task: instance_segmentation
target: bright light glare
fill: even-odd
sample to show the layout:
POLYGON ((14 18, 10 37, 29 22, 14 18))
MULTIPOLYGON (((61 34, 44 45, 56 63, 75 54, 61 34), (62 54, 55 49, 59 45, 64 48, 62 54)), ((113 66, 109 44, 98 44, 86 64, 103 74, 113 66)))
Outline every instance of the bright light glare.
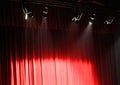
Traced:
POLYGON ((28 18, 28 14, 26 12, 25 16, 25 20, 29 19, 28 18))
POLYGON ((89 25, 92 25, 93 23, 89 21, 89 25))

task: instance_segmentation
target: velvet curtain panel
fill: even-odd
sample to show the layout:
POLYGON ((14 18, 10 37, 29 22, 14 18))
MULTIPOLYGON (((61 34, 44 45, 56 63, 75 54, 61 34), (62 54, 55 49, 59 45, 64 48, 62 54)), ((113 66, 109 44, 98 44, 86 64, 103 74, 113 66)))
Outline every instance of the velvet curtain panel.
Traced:
POLYGON ((5 9, 1 11, 0 16, 1 20, 0 21, 0 85, 116 85, 115 65, 114 56, 114 48, 113 33, 106 32, 100 33, 89 31, 88 30, 86 34, 84 27, 87 25, 85 23, 81 26, 75 24, 71 22, 71 19, 75 13, 73 9, 65 8, 59 8, 51 7, 49 10, 48 18, 43 18, 41 15, 41 7, 38 5, 31 5, 33 12, 34 18, 30 19, 27 21, 24 20, 24 16, 21 9, 19 4, 12 3, 2 7, 5 9), (70 12, 73 11, 73 14, 70 12))

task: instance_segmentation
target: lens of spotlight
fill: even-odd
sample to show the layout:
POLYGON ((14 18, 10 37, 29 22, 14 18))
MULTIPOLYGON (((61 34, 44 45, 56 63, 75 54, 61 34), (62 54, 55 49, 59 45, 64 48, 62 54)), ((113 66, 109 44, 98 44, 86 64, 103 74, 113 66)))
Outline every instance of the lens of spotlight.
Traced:
POLYGON ((90 20, 89 23, 89 25, 92 25, 93 24, 90 20))
POLYGON ((29 19, 28 18, 28 14, 26 12, 25 16, 25 20, 29 19))

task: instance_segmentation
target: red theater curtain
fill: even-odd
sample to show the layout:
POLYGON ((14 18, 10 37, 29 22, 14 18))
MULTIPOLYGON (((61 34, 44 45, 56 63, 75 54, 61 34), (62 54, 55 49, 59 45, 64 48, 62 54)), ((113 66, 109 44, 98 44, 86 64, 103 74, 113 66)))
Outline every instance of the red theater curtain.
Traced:
POLYGON ((38 10, 42 9, 39 6, 35 5, 32 6, 34 17, 34 18, 27 21, 25 21, 21 11, 17 11, 21 9, 20 8, 19 5, 12 4, 11 8, 8 11, 5 7, 3 8, 7 10, 6 11, 2 10, 1 16, 0 31, 0 85, 116 85, 115 82, 115 67, 114 54, 113 45, 114 47, 113 34, 111 33, 94 33, 91 31, 84 31, 87 30, 82 28, 86 26, 81 27, 78 25, 71 23, 71 19, 73 14, 71 14, 71 9, 56 8, 52 7, 49 9, 49 13, 48 18, 41 18, 40 14, 42 13, 38 10))
MULTIPOLYGON (((81 42, 82 45, 72 42, 75 40, 70 41, 65 38, 66 34, 63 32, 56 31, 52 32, 50 32, 46 30, 37 30, 27 29, 25 33, 26 34, 22 34, 17 32, 10 37, 14 40, 16 40, 14 42, 10 40, 10 52, 11 50, 10 55, 11 56, 10 61, 11 77, 10 75, 11 81, 11 85, 75 85, 98 85, 98 81, 96 75, 94 71, 94 66, 93 62, 90 61, 90 56, 92 55, 92 51, 94 50, 89 51, 88 52, 89 48, 85 46, 84 48, 84 42, 81 42), (11 51, 14 49, 14 52, 11 51), (19 35, 19 39, 17 39, 18 37, 19 35)), ((19 28, 18 32, 20 30, 19 28)))
POLYGON ((93 54, 93 50, 89 50, 93 48, 93 47, 88 44, 90 43, 80 42, 76 42, 76 40, 72 39, 72 41, 69 40, 65 37, 67 32, 57 31, 38 30, 34 30, 30 29, 25 30, 22 28, 13 28, 12 31, 9 27, 9 29, 5 28, 5 35, 4 39, 6 36, 5 43, 3 52, 3 56, 7 57, 7 56, 11 57, 6 59, 7 58, 2 57, 2 61, 3 63, 2 67, 4 66, 4 60, 6 60, 5 62, 10 63, 5 66, 10 65, 10 68, 6 67, 7 69, 2 68, 2 73, 3 71, 2 79, 2 84, 6 85, 10 84, 11 85, 59 85, 98 85, 98 82, 95 70, 94 65, 90 58, 91 56, 95 56, 91 54, 93 54), (9 78, 9 83, 7 82, 6 81, 6 76, 9 78), (4 69, 6 71, 4 72, 3 72, 4 69), (6 75, 4 74, 8 72, 6 75))

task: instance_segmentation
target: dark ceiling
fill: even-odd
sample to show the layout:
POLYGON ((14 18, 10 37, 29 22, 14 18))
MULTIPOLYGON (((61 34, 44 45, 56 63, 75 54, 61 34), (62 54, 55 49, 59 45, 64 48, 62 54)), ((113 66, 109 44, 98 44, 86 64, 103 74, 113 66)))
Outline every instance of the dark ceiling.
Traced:
POLYGON ((119 0, 106 0, 106 2, 104 4, 109 7, 120 9, 120 4, 119 0))
POLYGON ((3 1, 26 1, 30 2, 28 1, 37 2, 42 1, 46 2, 44 1, 51 2, 57 1, 61 2, 65 2, 74 3, 74 2, 78 3, 82 2, 93 3, 99 5, 103 5, 110 8, 114 8, 119 10, 120 8, 120 7, 119 3, 120 5, 119 0, 0 0, 3 1))
MULTIPOLYGON (((42 0, 45 1, 58 1, 69 2, 73 3, 71 2, 98 2, 98 5, 100 3, 105 5, 105 6, 113 8, 117 8, 120 9, 120 7, 119 3, 120 5, 119 0, 42 0)), ((27 0, 30 1, 43 1, 41 0, 27 0)), ((24 1, 26 0, 22 0, 24 1)))

